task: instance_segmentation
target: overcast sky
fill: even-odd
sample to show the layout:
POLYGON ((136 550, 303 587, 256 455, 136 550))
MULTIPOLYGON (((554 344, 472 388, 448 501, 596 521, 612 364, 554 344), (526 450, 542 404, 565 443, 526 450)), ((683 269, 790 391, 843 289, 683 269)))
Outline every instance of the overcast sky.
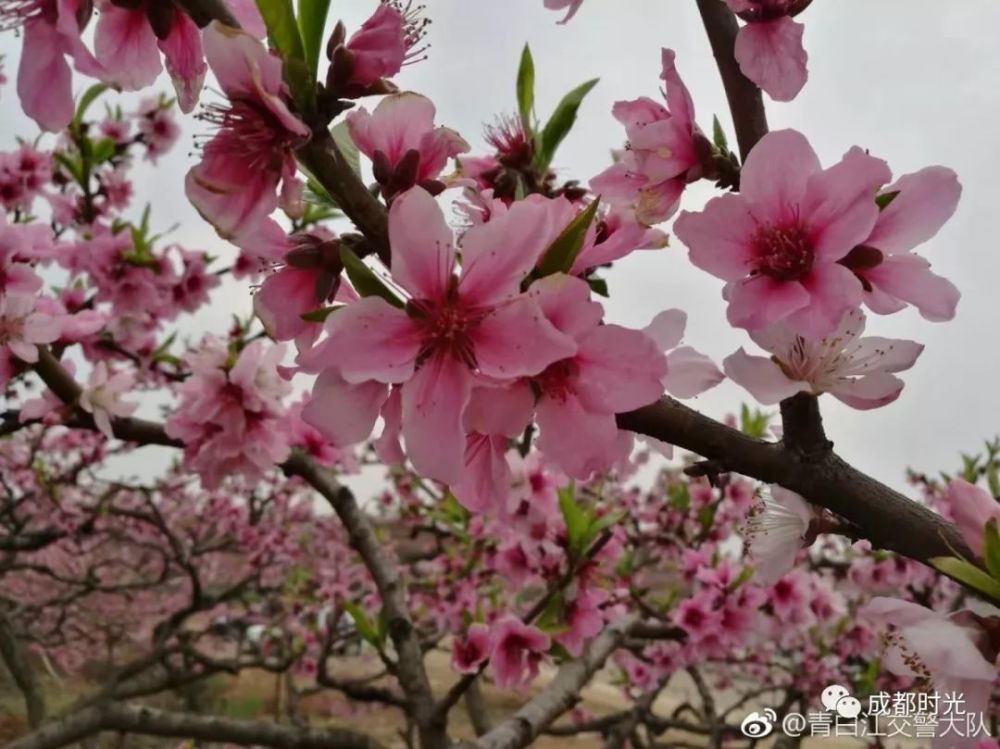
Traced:
MULTIPOLYGON (((906 466, 932 471, 954 467, 958 450, 972 451, 998 431, 997 280, 1000 276, 997 236, 1000 154, 996 129, 1000 83, 1000 4, 993 0, 964 0, 948 3, 907 0, 817 0, 803 15, 810 81, 792 104, 767 103, 771 128, 793 127, 804 132, 827 165, 856 143, 888 161, 897 176, 936 163, 956 169, 965 189, 957 214, 935 240, 918 250, 963 291, 956 320, 932 325, 910 309, 889 317, 869 315, 869 333, 922 341, 927 348, 914 369, 903 374, 907 386, 898 402, 873 412, 856 412, 825 396, 822 403, 829 434, 845 458, 884 481, 900 487, 906 466)), ((698 121, 706 131, 717 113, 733 137, 722 89, 693 0, 587 0, 570 25, 556 25, 560 15, 543 9, 541 0, 420 0, 433 23, 429 30, 430 59, 405 69, 397 80, 401 87, 428 95, 438 106, 438 121, 459 131, 480 152, 482 123, 514 108, 514 75, 521 46, 529 41, 535 56, 539 115, 546 116, 563 93, 588 78, 602 78, 582 108, 578 124, 561 149, 555 164, 563 176, 586 180, 609 164, 609 150, 620 146, 625 134, 609 113, 614 100, 658 95, 660 47, 676 49, 678 67, 694 98, 698 121)), ((656 253, 635 253, 609 274, 608 320, 642 327, 660 310, 678 306, 689 314, 688 342, 720 361, 739 346, 754 347, 744 333, 727 327, 719 281, 689 265, 684 248, 677 243, 656 253)), ((192 134, 207 132, 201 123, 188 119, 183 144, 156 169, 139 169, 138 201, 152 200, 154 223, 161 228, 180 223, 173 237, 187 246, 226 256, 225 244, 196 215, 183 197, 182 178, 192 161, 192 134)), ((33 136, 32 128, 18 111, 13 82, 21 40, 5 33, 0 39, 9 81, 0 96, 2 148, 13 148, 15 135, 33 136)), ((750 397, 732 383, 725 383, 691 404, 718 418, 750 397)), ((332 13, 353 29, 373 10, 374 0, 334 0, 332 13)), ((233 286, 222 303, 200 319, 224 320, 233 312, 251 309, 248 290, 233 286)), ((696 210, 714 192, 708 185, 687 191, 683 207, 696 210)))

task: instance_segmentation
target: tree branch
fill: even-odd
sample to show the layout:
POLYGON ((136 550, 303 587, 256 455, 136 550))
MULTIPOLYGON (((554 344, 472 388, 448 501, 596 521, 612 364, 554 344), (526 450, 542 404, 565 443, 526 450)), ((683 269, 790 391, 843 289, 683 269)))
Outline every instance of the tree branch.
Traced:
POLYGON ((760 89, 743 75, 734 56, 734 45, 739 26, 735 16, 722 0, 696 0, 723 83, 732 117, 742 160, 745 161, 751 149, 768 131, 766 114, 760 89))
POLYGON ((552 682, 512 716, 485 735, 473 742, 467 742, 465 746, 480 749, 518 749, 528 745, 562 714, 578 701, 580 691, 603 665, 607 659, 625 638, 629 630, 637 620, 635 616, 626 616, 615 621, 588 644, 580 657, 564 664, 559 670, 552 682))
POLYGON ((970 558, 975 558, 955 527, 926 507, 908 498, 852 467, 830 450, 817 459, 809 459, 796 449, 755 439, 711 419, 670 398, 664 398, 654 404, 618 417, 619 427, 676 445, 709 459, 718 461, 728 470, 796 491, 814 503, 830 509, 858 526, 875 547, 891 550, 925 563, 932 557, 952 555, 954 550, 970 558))
POLYGON ((0 609, 0 656, 21 693, 25 703, 29 725, 33 728, 40 726, 45 720, 47 709, 44 693, 36 678, 34 670, 28 662, 18 640, 11 621, 4 612, 0 609))
POLYGON ((281 725, 266 721, 245 721, 176 712, 112 702, 79 711, 7 744, 5 749, 56 749, 105 731, 233 744, 244 746, 267 746, 279 749, 384 749, 383 745, 371 737, 346 729, 319 729, 281 725))
POLYGON ((338 483, 331 472, 324 470, 302 453, 296 453, 282 466, 287 474, 301 477, 328 501, 347 531, 352 545, 358 552, 373 578, 380 595, 389 633, 397 653, 396 675, 407 698, 410 713, 418 725, 423 749, 445 749, 450 743, 446 734, 447 716, 440 716, 435 709, 435 701, 424 663, 420 639, 407 609, 405 588, 396 564, 385 553, 385 546, 377 539, 369 517, 360 507, 350 490, 338 483))

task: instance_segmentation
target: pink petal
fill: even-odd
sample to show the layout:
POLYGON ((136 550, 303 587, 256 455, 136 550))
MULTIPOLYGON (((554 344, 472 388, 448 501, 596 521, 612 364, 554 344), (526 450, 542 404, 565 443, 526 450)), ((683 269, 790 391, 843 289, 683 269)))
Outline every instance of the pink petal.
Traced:
POLYGON ((463 271, 459 288, 462 299, 471 304, 488 307, 515 296, 519 293, 521 281, 536 264, 547 247, 550 236, 565 227, 553 227, 551 223, 552 213, 547 204, 529 201, 517 201, 506 213, 467 231, 462 240, 463 271))
POLYGON ((481 386, 474 388, 464 415, 464 426, 466 431, 487 435, 499 435, 511 438, 520 436, 532 418, 534 410, 535 396, 527 381, 519 381, 511 385, 491 387, 481 386))
POLYGON ((201 43, 201 33, 190 17, 179 11, 175 11, 173 23, 167 37, 158 41, 158 45, 164 56, 167 71, 170 76, 177 94, 179 108, 185 113, 191 112, 197 103, 207 70, 201 43))
POLYGON ((443 212, 433 197, 422 188, 415 187, 395 199, 389 212, 389 237, 392 250, 392 275, 394 280, 418 299, 440 300, 445 297, 454 267, 453 235, 445 220, 443 212))
POLYGON ((316 286, 317 272, 313 269, 303 269, 290 266, 268 276, 253 299, 254 310, 270 336, 279 341, 292 340, 308 328, 317 325, 301 319, 302 314, 316 309, 319 305, 316 299, 316 286))
POLYGON ((389 162, 394 165, 411 149, 420 150, 422 140, 425 134, 432 131, 435 114, 435 107, 429 98, 410 92, 389 95, 382 100, 371 115, 363 109, 348 113, 346 120, 351 137, 360 151, 370 158, 380 149, 388 158, 389 162))
POLYGON ((852 361, 859 363, 854 366, 848 365, 842 374, 862 374, 867 367, 877 367, 880 371, 899 372, 910 369, 924 350, 924 345, 910 340, 888 338, 876 336, 868 336, 858 340, 856 344, 846 350, 852 361))
POLYGON ((878 217, 878 207, 873 198, 877 189, 892 177, 886 162, 868 155, 854 146, 839 163, 810 178, 801 210, 803 224, 809 226, 817 259, 831 261, 839 260, 868 237, 878 217))
POLYGON ((573 338, 578 339, 598 326, 603 316, 603 307, 590 299, 591 294, 589 286, 581 279, 563 274, 552 274, 533 283, 528 292, 529 296, 535 299, 547 320, 561 332, 573 338))
POLYGON ((684 126, 690 133, 693 127, 694 119, 694 106, 690 93, 677 72, 675 61, 676 53, 672 50, 664 48, 661 52, 661 59, 662 69, 660 78, 665 82, 665 96, 671 116, 684 126))
POLYGON ((829 391, 832 395, 851 407, 861 410, 867 410, 877 408, 888 404, 896 400, 904 387, 904 383, 899 378, 885 372, 878 372, 862 377, 838 381, 829 391))
POLYGON ((798 282, 780 282, 761 275, 742 282, 728 284, 726 288, 729 294, 729 305, 727 311, 727 318, 732 326, 750 330, 755 330, 785 319, 798 310, 802 309, 811 303, 811 294, 798 282))
POLYGON ((889 205, 880 213, 874 229, 864 244, 879 249, 888 254, 907 252, 932 238, 956 210, 962 189, 956 174, 952 170, 939 166, 932 166, 912 174, 904 175, 895 183, 885 188, 884 193, 899 192, 889 205))
POLYGON ((438 355, 425 362, 402 388, 403 432, 406 448, 415 469, 422 476, 448 484, 458 483, 463 476, 465 438, 462 426, 462 414, 470 397, 473 378, 467 367, 450 356, 438 355))
POLYGON ((362 442, 371 435, 381 407, 388 397, 388 388, 383 384, 372 381, 356 384, 347 383, 336 369, 330 368, 321 372, 314 385, 311 397, 302 409, 302 420, 315 428, 335 446, 341 447, 362 442))
POLYGON ((1000 503, 984 490, 964 480, 955 478, 949 482, 946 496, 949 508, 956 525, 969 546, 977 556, 982 556, 983 551, 985 527, 991 518, 1000 523, 1000 503))
POLYGON ((807 81, 807 54, 802 43, 804 26, 785 15, 772 21, 748 23, 739 30, 734 47, 734 53, 742 73, 777 101, 792 101, 807 81))
POLYGON ((386 465, 397 465, 404 462, 405 456, 400 441, 400 436, 402 425, 402 401, 400 388, 394 387, 391 392, 381 411, 381 416, 384 424, 383 431, 373 444, 377 457, 386 465))
MULTIPOLYGON (((752 205, 754 216, 780 226, 796 216, 794 210, 805 194, 808 181, 815 174, 821 172, 821 163, 804 135, 794 130, 787 129, 772 132, 764 136, 751 151, 741 171, 740 185, 741 195, 752 205)), ((746 32, 746 26, 740 33, 746 32)))
POLYGON ((22 53, 17 75, 17 90, 23 111, 45 131, 58 132, 64 129, 72 119, 75 109, 72 92, 71 70, 64 58, 61 37, 50 24, 42 20, 32 20, 25 24, 22 53))
POLYGON ((559 331, 548 321, 535 301, 526 295, 498 308, 483 321, 473 332, 476 360, 479 370, 487 376, 503 379, 536 375, 554 362, 573 355, 577 348, 573 340, 559 331))
POLYGON ((687 316, 684 311, 677 309, 670 309, 659 312, 645 329, 645 333, 656 342, 661 351, 668 351, 677 347, 683 338, 687 320, 687 316))
POLYGON ((594 472, 606 472, 621 458, 616 421, 613 413, 593 413, 585 409, 577 398, 569 395, 563 398, 542 397, 537 408, 537 419, 540 429, 538 447, 546 458, 572 478, 586 481, 594 472))
POLYGON ((881 292, 914 305, 925 319, 938 322, 950 320, 954 317, 958 301, 961 295, 957 288, 948 280, 931 272, 929 263, 918 255, 904 254, 887 256, 879 266, 863 271, 864 278, 881 292))
POLYGON ((844 266, 837 264, 815 265, 809 276, 802 280, 801 285, 811 297, 809 304, 791 313, 785 318, 788 325, 806 338, 821 338, 828 335, 834 331, 848 310, 861 304, 863 287, 857 277, 844 266))
POLYGON ((719 384, 725 377, 718 367, 710 358, 690 347, 684 346, 671 351, 667 356, 667 373, 662 382, 668 392, 676 398, 691 398, 719 384))
POLYGON ((328 337, 318 345, 299 356, 298 363, 306 371, 320 371, 329 367, 338 367, 348 382, 361 382, 374 379, 384 383, 400 383, 409 379, 413 374, 422 336, 415 323, 402 311, 390 305, 380 297, 366 297, 339 310, 328 317, 324 326, 328 337))
POLYGON ((231 238, 269 216, 276 209, 278 201, 276 191, 281 176, 268 170, 254 169, 248 165, 236 163, 231 159, 213 158, 211 141, 205 151, 205 159, 188 171, 185 181, 185 193, 200 215, 213 225, 222 238, 231 238))
POLYGON ((255 0, 225 0, 226 5, 244 31, 258 39, 263 39, 267 33, 266 26, 261 16, 255 0))
POLYGON ((499 510, 505 506, 510 489, 511 479, 510 470, 506 459, 507 439, 503 437, 492 437, 480 434, 476 434, 466 437, 465 462, 465 471, 460 481, 451 488, 458 501, 469 511, 477 513, 499 510))
POLYGON ((772 405, 801 392, 809 392, 808 384, 794 381, 787 377, 778 365, 769 358, 748 355, 741 347, 738 351, 723 360, 723 369, 728 377, 746 389, 759 402, 765 405, 772 405))
POLYGON ((118 7, 109 2, 102 4, 95 32, 94 43, 95 56, 110 76, 109 82, 125 90, 139 90, 153 83, 162 69, 156 38, 142 8, 131 10, 118 7))
POLYGON ((673 224, 674 233, 688 247, 690 260, 696 266, 725 281, 735 281, 745 278, 754 256, 751 245, 751 239, 757 227, 746 200, 741 195, 728 194, 711 199, 700 213, 682 212, 673 224))
POLYGON ((656 401, 663 393, 662 379, 667 373, 666 360, 655 342, 642 332, 615 325, 602 325, 582 340, 574 361, 579 368, 579 378, 576 388, 581 402, 589 411, 613 413, 630 411, 656 401))

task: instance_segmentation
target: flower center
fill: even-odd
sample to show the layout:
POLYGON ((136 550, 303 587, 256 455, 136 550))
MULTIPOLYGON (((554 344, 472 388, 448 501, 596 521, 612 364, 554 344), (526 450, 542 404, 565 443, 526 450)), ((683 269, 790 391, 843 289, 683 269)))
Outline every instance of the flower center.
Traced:
POLYGON ((752 275, 762 274, 778 281, 790 281, 799 280, 808 275, 814 260, 814 249, 805 229, 798 224, 779 227, 768 225, 759 227, 751 240, 755 258, 752 275))
POLYGON ((575 393, 575 386, 579 373, 579 365, 571 358, 554 362, 535 378, 536 385, 546 397, 553 398, 560 401, 564 401, 571 395, 575 393))
POLYGON ((207 104, 203 112, 199 114, 199 119, 216 125, 221 132, 205 146, 206 150, 238 160, 246 165, 248 170, 263 169, 271 171, 279 170, 288 151, 294 144, 294 138, 281 124, 274 115, 265 108, 247 100, 237 100, 224 104, 207 104))
POLYGON ((484 318, 486 313, 475 309, 466 307, 455 301, 449 300, 442 304, 429 300, 414 300, 408 301, 407 312, 418 321, 424 336, 423 344, 418 355, 418 365, 431 356, 438 354, 445 354, 465 364, 471 369, 476 368, 475 347, 471 334, 484 318))

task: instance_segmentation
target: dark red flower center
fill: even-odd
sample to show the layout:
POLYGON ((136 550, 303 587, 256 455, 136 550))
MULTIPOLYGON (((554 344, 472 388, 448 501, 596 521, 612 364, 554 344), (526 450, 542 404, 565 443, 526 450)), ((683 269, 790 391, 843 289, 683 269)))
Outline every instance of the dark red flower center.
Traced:
POLYGON ((786 226, 765 225, 758 228, 752 239, 752 245, 755 258, 752 274, 762 274, 778 281, 797 281, 807 276, 812 268, 815 254, 812 242, 805 228, 797 223, 786 226))
POLYGON ((430 357, 439 354, 447 355, 462 362, 472 369, 476 368, 475 347, 472 334, 485 317, 485 311, 464 305, 455 297, 442 303, 432 300, 410 300, 407 305, 407 312, 418 321, 424 336, 423 345, 418 355, 418 364, 430 357))

